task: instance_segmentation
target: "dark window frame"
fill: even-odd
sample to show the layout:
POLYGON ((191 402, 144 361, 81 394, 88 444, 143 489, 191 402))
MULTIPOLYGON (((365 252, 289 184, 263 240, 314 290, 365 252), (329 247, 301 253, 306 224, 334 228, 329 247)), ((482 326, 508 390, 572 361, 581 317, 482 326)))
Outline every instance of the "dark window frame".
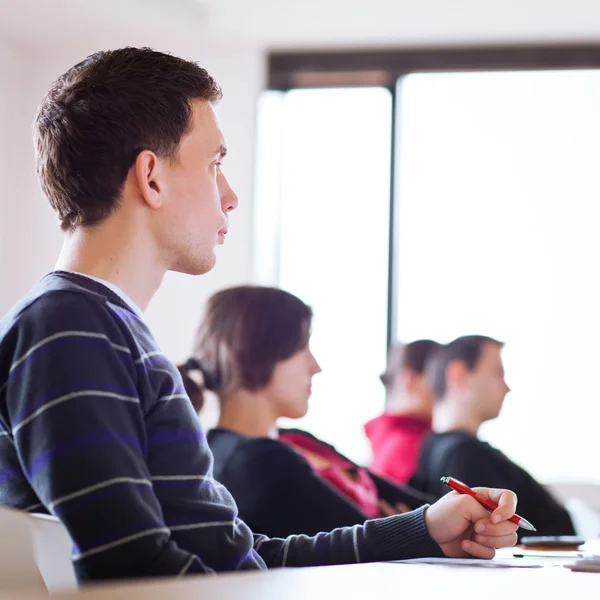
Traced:
POLYGON ((398 174, 396 169, 398 84, 402 77, 414 73, 435 72, 523 71, 587 69, 600 69, 600 43, 572 43, 568 44, 534 44, 486 46, 452 46, 432 48, 394 49, 368 49, 348 51, 304 51, 300 52, 274 51, 269 54, 267 89, 285 92, 300 88, 347 87, 376 86, 388 89, 392 96, 391 155, 389 221, 389 241, 387 317, 387 348, 396 342, 395 336, 397 317, 397 273, 395 267, 397 257, 396 216, 400 200, 395 192, 398 187, 398 174))

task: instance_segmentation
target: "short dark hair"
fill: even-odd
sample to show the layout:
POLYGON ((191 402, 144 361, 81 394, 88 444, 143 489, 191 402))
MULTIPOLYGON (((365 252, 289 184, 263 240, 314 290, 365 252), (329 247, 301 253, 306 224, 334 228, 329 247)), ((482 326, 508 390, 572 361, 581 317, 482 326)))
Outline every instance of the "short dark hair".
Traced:
POLYGON ((439 400, 443 398, 446 392, 446 369, 449 364, 456 360, 463 362, 470 371, 474 370, 485 345, 491 343, 501 347, 505 344, 491 337, 480 335, 468 335, 460 337, 445 345, 441 346, 434 354, 427 370, 428 375, 431 380, 435 398, 439 400))
POLYGON ((419 375, 424 374, 427 363, 430 358, 433 354, 441 345, 431 339, 420 339, 407 344, 400 344, 392 346, 388 353, 388 360, 386 371, 380 375, 380 379, 387 390, 391 388, 397 375, 402 369, 407 368, 419 375))
POLYGON ((202 374, 205 388, 221 397, 239 388, 255 391, 267 385, 277 363, 289 358, 308 344, 312 312, 311 308, 294 295, 278 288, 258 286, 238 286, 216 292, 208 301, 205 313, 196 333, 192 358, 180 368, 188 394, 195 399, 193 403, 197 411, 202 406, 203 398, 199 386, 186 376, 186 371, 199 370, 202 374))
POLYGON ((221 97, 221 90, 213 78, 196 63, 147 48, 127 48, 94 53, 70 69, 54 82, 39 107, 34 124, 34 141, 36 150, 37 170, 42 189, 59 218, 62 230, 70 231, 79 226, 91 226, 102 221, 117 207, 127 174, 141 150, 150 150, 161 156, 176 159, 180 139, 191 128, 192 100, 199 99, 216 103, 221 97))

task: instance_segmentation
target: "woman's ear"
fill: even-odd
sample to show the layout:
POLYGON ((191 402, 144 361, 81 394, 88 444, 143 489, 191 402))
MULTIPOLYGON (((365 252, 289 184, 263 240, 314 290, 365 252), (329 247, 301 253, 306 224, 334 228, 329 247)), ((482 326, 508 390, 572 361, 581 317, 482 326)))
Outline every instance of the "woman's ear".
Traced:
POLYGON ((163 185, 162 178, 164 175, 164 166, 153 151, 145 150, 138 154, 134 166, 135 179, 141 198, 152 208, 157 209, 162 207, 164 199, 162 194, 163 190, 163 185))
POLYGON ((404 387, 409 393, 413 393, 418 387, 420 382, 420 376, 411 369, 409 368, 404 368, 400 376, 402 383, 404 387))

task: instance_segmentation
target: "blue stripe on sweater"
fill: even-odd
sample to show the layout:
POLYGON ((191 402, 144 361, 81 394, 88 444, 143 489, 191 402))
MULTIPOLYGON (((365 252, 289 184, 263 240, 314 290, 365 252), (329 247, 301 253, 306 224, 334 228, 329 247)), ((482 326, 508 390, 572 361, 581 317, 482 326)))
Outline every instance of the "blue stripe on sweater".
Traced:
POLYGON ((101 432, 88 433, 68 441, 43 450, 43 451, 36 455, 29 465, 26 465, 26 471, 29 478, 33 478, 52 461, 69 455, 74 454, 78 451, 91 446, 100 446, 113 445, 118 447, 126 446, 141 452, 143 451, 138 437, 134 435, 121 434, 114 432, 101 431, 101 432))

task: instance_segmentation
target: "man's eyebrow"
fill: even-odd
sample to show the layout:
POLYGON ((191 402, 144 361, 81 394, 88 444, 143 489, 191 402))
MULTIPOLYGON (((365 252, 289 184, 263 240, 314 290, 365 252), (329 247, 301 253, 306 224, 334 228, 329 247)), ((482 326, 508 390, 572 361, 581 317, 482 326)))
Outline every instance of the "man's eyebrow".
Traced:
POLYGON ((227 150, 226 146, 222 145, 220 145, 217 149, 214 154, 218 155, 222 158, 226 156, 227 154, 227 150))

